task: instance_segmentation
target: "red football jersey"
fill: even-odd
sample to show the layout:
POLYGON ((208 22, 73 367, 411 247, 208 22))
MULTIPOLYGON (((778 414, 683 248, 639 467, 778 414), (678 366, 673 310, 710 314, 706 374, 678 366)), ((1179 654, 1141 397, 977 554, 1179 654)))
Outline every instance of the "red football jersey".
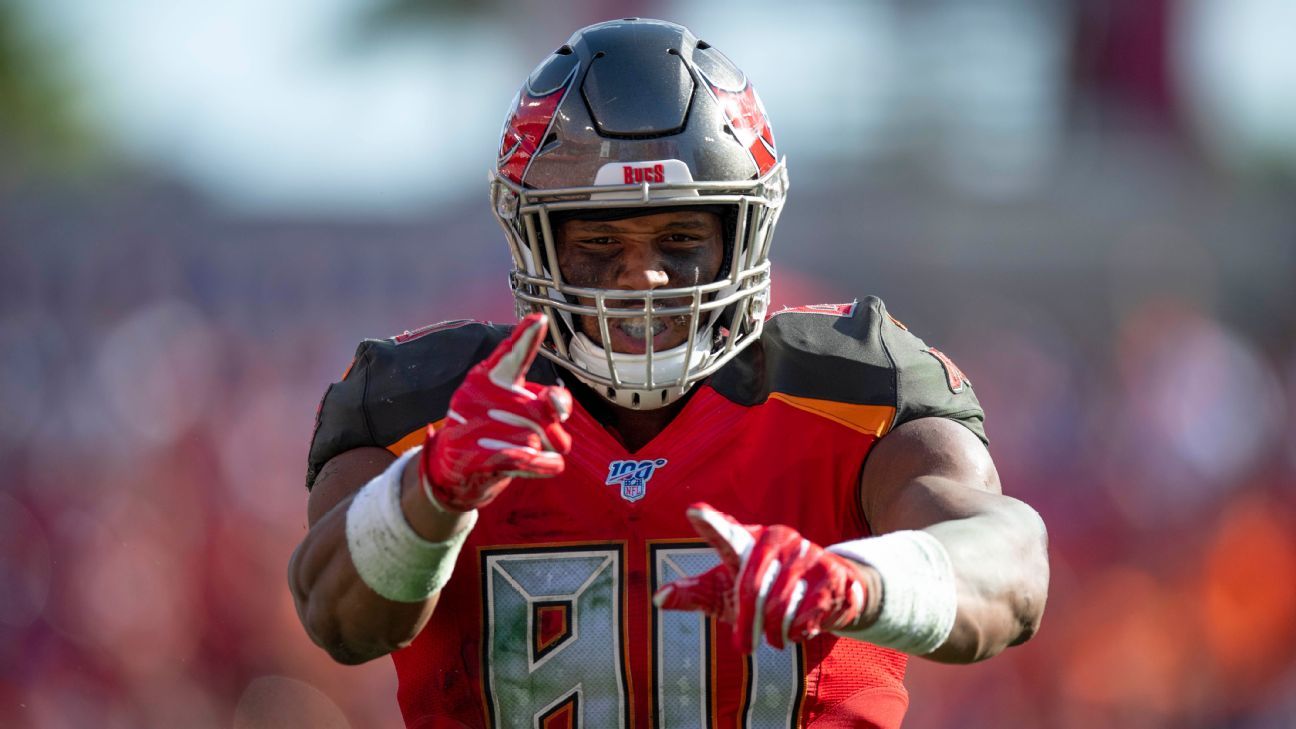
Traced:
MULTIPOLYGON (((578 403, 567 426, 574 445, 563 474, 547 480, 517 480, 482 512, 427 627, 409 647, 392 655, 399 676, 399 702, 408 727, 869 727, 898 728, 909 701, 902 682, 907 656, 872 644, 823 635, 780 652, 762 643, 750 658, 733 652, 725 627, 698 613, 660 611, 649 599, 660 584, 713 567, 718 558, 696 535, 684 516, 687 505, 702 500, 748 524, 788 524, 823 546, 869 534, 857 490, 865 457, 875 441, 902 420, 931 415, 954 417, 982 436, 980 409, 964 379, 955 387, 940 358, 886 316, 882 304, 873 298, 857 306, 792 313, 772 318, 760 343, 700 386, 677 417, 653 441, 631 454, 578 403)), ((310 480, 329 456, 357 445, 383 443, 396 454, 422 441, 417 424, 398 437, 402 424, 439 419, 463 371, 489 353, 506 329, 459 323, 423 338, 363 344, 350 374, 326 394, 311 456, 310 480), (409 347, 440 335, 436 372, 411 381, 400 364, 429 354, 409 347)), ((548 363, 537 363, 530 378, 550 382, 558 375, 548 363)))

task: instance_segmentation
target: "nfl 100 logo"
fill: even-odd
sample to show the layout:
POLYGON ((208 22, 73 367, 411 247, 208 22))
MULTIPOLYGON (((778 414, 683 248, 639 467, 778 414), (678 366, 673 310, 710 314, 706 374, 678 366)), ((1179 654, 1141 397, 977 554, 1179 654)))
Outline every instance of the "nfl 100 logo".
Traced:
POLYGON ((657 459, 653 460, 622 460, 612 461, 609 465, 609 472, 605 485, 620 485, 620 494, 622 498, 632 502, 642 499, 646 493, 646 484, 652 477, 656 470, 668 464, 666 459, 657 459))

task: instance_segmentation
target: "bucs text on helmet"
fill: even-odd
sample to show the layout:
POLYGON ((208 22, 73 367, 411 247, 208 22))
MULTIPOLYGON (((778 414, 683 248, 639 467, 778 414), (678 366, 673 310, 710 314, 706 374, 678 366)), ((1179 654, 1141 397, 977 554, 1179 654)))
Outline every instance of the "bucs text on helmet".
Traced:
POLYGON ((497 166, 489 176, 493 211, 505 231, 515 265, 510 280, 520 316, 533 311, 548 312, 551 332, 540 351, 613 402, 634 409, 652 409, 673 402, 760 337, 770 296, 769 248, 788 185, 785 163, 777 157, 772 130, 754 86, 728 58, 681 26, 657 20, 623 19, 582 28, 531 73, 514 100, 503 129, 497 166), (558 216, 612 218, 646 214, 700 205, 725 212, 726 259, 716 280, 667 289, 626 290, 577 287, 564 281, 556 261, 554 232, 558 216), (644 354, 613 353, 582 334, 575 317, 593 317, 604 334, 610 319, 639 319, 646 333, 644 354), (690 335, 684 344, 662 351, 653 351, 652 322, 657 317, 687 317, 690 335))

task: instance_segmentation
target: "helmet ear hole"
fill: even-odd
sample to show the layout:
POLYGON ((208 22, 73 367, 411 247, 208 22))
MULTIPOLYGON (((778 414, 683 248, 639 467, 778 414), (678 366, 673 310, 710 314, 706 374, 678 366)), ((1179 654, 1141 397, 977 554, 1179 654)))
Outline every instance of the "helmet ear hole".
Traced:
POLYGON ((638 407, 640 404, 640 394, 636 391, 632 396, 631 401, 633 407, 638 407))

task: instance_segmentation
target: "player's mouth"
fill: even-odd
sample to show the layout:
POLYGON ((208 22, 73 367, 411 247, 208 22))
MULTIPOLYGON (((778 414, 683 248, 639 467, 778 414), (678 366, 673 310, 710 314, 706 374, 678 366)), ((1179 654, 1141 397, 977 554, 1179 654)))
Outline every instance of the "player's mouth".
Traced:
MULTIPOLYGON (((633 354, 642 354, 646 352, 645 340, 649 330, 643 318, 608 318, 608 330, 612 340, 612 351, 633 354)), ((661 352, 679 345, 688 337, 688 316, 681 315, 668 317, 651 317, 653 352, 661 352)))

